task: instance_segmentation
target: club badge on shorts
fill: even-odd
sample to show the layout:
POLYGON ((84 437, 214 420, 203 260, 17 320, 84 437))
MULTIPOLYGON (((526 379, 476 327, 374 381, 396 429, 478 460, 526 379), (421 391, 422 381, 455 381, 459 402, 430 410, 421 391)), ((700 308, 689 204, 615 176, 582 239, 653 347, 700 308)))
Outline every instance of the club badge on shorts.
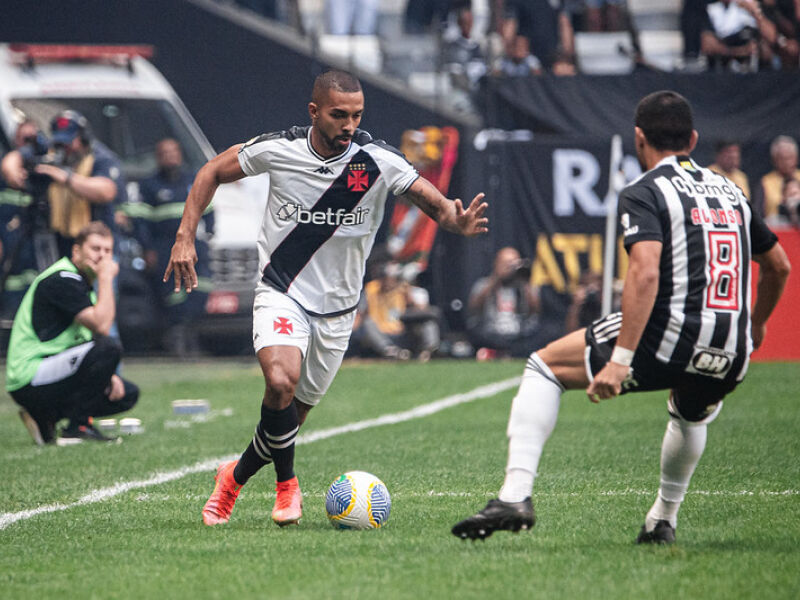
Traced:
POLYGON ((287 318, 283 317, 277 317, 273 322, 273 330, 279 334, 290 335, 293 331, 293 325, 291 321, 287 318))

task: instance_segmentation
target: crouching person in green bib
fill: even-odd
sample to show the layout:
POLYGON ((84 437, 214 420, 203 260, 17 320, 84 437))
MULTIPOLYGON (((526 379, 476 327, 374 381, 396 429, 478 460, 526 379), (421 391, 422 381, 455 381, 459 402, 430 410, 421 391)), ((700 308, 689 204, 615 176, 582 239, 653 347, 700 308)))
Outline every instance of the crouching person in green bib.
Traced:
POLYGON ((14 319, 8 350, 6 389, 21 408, 20 416, 37 444, 57 443, 62 444, 76 443, 84 440, 115 441, 94 428, 92 418, 120 413, 131 409, 138 400, 139 390, 137 386, 115 374, 121 355, 120 343, 108 336, 116 311, 113 284, 119 268, 112 258, 113 237, 109 227, 95 220, 86 225, 77 235, 69 257, 63 257, 40 274, 27 291, 14 319), (57 438, 56 425, 61 419, 68 419, 68 423, 57 438), (97 292, 92 288, 97 281, 97 292))

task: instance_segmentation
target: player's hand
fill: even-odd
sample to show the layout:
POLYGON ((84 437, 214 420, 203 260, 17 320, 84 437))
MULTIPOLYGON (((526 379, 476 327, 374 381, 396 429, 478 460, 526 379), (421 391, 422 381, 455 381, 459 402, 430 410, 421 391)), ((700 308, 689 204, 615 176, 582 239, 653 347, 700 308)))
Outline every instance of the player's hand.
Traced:
POLYGON ((621 390, 621 385, 630 371, 630 367, 609 361, 598 374, 594 378, 592 382, 586 390, 587 395, 590 401, 597 404, 601 400, 610 399, 620 394, 621 390))
POLYGON ((459 231, 463 235, 469 237, 488 232, 488 218, 484 216, 485 212, 488 207, 487 203, 482 201, 485 195, 484 193, 480 193, 475 196, 466 211, 460 199, 454 200, 456 214, 455 221, 459 231))
POLYGON ((193 241, 185 241, 177 238, 171 250, 171 256, 163 277, 164 282, 168 281, 170 274, 174 272, 174 292, 177 293, 184 287, 185 291, 189 293, 198 286, 198 278, 195 269, 195 265, 198 259, 193 241))
POLYGON ((34 171, 38 174, 46 176, 53 180, 55 183, 65 184, 69 176, 70 172, 62 168, 53 165, 39 164, 34 167, 34 171))
POLYGON ((117 401, 121 399, 125 396, 125 391, 124 384, 122 380, 117 374, 112 375, 108 393, 108 399, 111 401, 117 401))

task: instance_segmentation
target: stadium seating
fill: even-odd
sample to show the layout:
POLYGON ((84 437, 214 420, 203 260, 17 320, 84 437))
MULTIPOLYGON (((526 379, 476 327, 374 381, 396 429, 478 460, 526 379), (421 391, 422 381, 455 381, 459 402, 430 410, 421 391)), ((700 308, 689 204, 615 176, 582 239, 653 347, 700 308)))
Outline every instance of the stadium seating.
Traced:
POLYGON ((379 74, 382 70, 382 53, 378 37, 373 35, 346 36, 334 35, 320 35, 318 39, 320 52, 323 57, 331 57, 344 61, 355 70, 379 74))

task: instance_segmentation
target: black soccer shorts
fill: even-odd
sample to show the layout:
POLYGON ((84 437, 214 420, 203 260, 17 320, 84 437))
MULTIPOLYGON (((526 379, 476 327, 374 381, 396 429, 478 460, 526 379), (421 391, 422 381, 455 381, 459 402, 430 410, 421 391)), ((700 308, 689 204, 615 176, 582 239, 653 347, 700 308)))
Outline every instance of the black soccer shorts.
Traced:
MULTIPOLYGON (((734 378, 719 379, 684 371, 687 365, 668 365, 656 359, 654 355, 638 348, 634 355, 630 373, 622 385, 622 394, 638 391, 651 391, 668 389, 672 391, 672 407, 678 412, 675 416, 691 422, 703 421, 711 414, 721 400, 739 384, 734 378)), ((590 380, 602 369, 609 360, 615 345, 621 322, 621 313, 612 313, 593 322, 586 330, 586 370, 590 380)))

